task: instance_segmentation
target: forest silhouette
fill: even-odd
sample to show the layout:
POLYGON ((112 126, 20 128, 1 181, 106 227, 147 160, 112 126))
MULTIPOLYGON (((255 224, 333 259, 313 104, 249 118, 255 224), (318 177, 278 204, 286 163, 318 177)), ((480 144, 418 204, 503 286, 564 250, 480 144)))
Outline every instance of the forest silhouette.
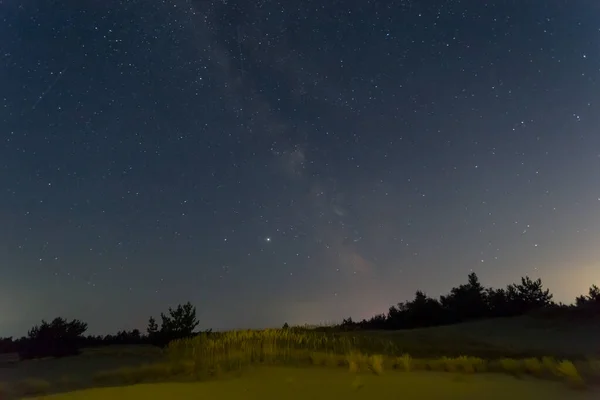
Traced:
MULTIPOLYGON (((526 276, 520 282, 498 289, 483 287, 475 273, 470 273, 466 283, 453 288, 437 300, 418 289, 413 300, 402 302, 390 307, 388 312, 358 322, 346 317, 341 324, 316 328, 327 331, 370 330, 401 330, 448 325, 477 320, 525 315, 533 315, 545 318, 589 319, 600 316, 600 289, 595 285, 591 286, 587 294, 578 296, 573 304, 555 303, 549 289, 544 288, 541 279, 533 280, 526 276)), ((44 321, 29 330, 26 336, 18 339, 0 337, 0 353, 18 353, 21 359, 28 359, 48 357, 61 357, 78 354, 81 348, 121 344, 126 345, 146 344, 164 347, 171 341, 196 335, 199 322, 196 316, 196 307, 187 302, 160 314, 160 326, 154 317, 149 318, 145 333, 137 329, 106 335, 85 335, 88 324, 78 319, 68 321, 58 316, 50 322, 44 321)), ((286 322, 282 329, 305 329, 301 328, 290 328, 286 322)))

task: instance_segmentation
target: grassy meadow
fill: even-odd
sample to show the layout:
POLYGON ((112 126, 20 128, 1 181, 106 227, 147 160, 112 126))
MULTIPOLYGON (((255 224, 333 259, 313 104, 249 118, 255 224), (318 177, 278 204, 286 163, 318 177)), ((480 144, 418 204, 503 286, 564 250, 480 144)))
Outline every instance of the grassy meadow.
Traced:
POLYGON ((296 329, 212 333, 173 342, 164 350, 148 346, 115 346, 84 350, 82 355, 72 357, 24 361, 14 367, 0 368, 0 398, 32 397, 54 399, 197 398, 203 395, 215 398, 329 398, 340 395, 352 398, 400 393, 403 398, 476 399, 510 394, 513 398, 574 399, 598 398, 600 377, 600 344, 597 326, 524 317, 503 319, 487 320, 451 326, 401 331, 355 332, 325 332, 296 329))

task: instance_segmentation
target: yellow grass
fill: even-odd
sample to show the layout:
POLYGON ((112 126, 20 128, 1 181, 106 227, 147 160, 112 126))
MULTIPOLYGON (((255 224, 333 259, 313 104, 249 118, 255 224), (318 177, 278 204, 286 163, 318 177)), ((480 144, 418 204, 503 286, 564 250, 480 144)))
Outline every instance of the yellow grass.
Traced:
POLYGON ((568 361, 558 362, 549 357, 520 359, 505 358, 495 361, 487 361, 477 357, 465 356, 430 359, 416 359, 407 354, 396 356, 368 351, 387 347, 379 339, 370 348, 358 339, 345 335, 330 335, 307 331, 287 330, 236 331, 214 334, 203 334, 193 338, 178 340, 171 343, 165 351, 169 362, 133 368, 124 368, 97 374, 94 379, 100 384, 129 384, 142 382, 165 381, 176 377, 203 380, 235 371, 241 371, 250 366, 265 365, 280 365, 332 367, 343 367, 354 373, 369 372, 380 375, 388 368, 407 372, 416 371, 435 371, 466 374, 489 372, 501 372, 517 376, 528 374, 540 378, 561 378, 572 386, 582 387, 584 380, 574 364, 568 361))
MULTIPOLYGON (((335 334, 293 329, 280 330, 275 329, 259 331, 236 331, 220 333, 202 334, 196 337, 174 341, 163 352, 165 357, 162 362, 98 372, 92 377, 97 386, 120 386, 153 382, 177 381, 182 382, 209 381, 226 377, 243 375, 256 367, 290 366, 299 367, 310 367, 327 375, 327 370, 350 371, 354 379, 351 386, 358 389, 365 387, 364 376, 387 376, 389 372, 398 371, 410 376, 420 376, 425 372, 435 376, 443 372, 456 379, 469 382, 472 376, 490 372, 494 378, 499 372, 528 379, 533 378, 566 382, 571 387, 581 389, 600 379, 600 362, 593 360, 580 361, 556 360, 551 357, 533 358, 506 358, 488 360, 467 355, 441 358, 414 357, 406 353, 399 352, 399 347, 386 341, 385 336, 335 334)), ((52 390, 67 390, 82 386, 68 378, 62 378, 52 384, 37 380, 26 380, 15 385, 9 392, 24 395, 46 393, 52 390)))
POLYGON ((269 400, 273 399, 300 400, 328 400, 335 399, 356 400, 370 397, 385 398, 399 398, 407 400, 427 399, 496 400, 505 400, 508 395, 513 400, 543 399, 548 400, 594 400, 598 398, 598 392, 575 392, 558 383, 527 379, 517 380, 508 376, 496 375, 492 376, 466 375, 464 379, 458 380, 451 374, 429 372, 393 373, 378 375, 370 373, 348 374, 344 369, 306 368, 264 367, 248 371, 242 376, 232 380, 218 380, 205 382, 144 384, 130 386, 95 389, 41 397, 38 399, 53 400, 124 400, 139 399, 150 400, 167 399, 190 400, 194 399, 249 400, 269 400))
POLYGON ((576 388, 581 388, 585 387, 585 383, 579 372, 575 366, 571 361, 564 360, 558 364, 557 369, 558 373, 563 376, 567 383, 572 386, 576 388))

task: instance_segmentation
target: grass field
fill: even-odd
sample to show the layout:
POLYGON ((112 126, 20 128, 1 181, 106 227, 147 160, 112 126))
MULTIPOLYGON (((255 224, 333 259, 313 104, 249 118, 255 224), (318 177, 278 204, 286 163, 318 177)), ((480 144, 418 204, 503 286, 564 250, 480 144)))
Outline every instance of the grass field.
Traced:
POLYGON ((491 319, 439 327, 397 331, 361 332, 365 335, 372 335, 393 341, 399 347, 399 351, 422 356, 454 356, 467 354, 486 358, 507 357, 551 356, 575 359, 590 357, 600 357, 600 320, 572 321, 566 319, 552 318, 545 319, 525 316, 511 318, 491 319))
POLYGON ((495 398, 499 392, 516 398, 575 399, 599 398, 600 366, 600 323, 547 320, 528 317, 518 317, 407 331, 348 332, 328 334, 306 331, 280 330, 219 333, 177 342, 164 351, 150 346, 114 346, 84 350, 82 355, 73 357, 24 361, 13 367, 0 369, 0 400, 49 394, 57 399, 144 397, 148 398, 196 398, 202 395, 221 398, 238 397, 292 398, 336 396, 399 395, 403 398, 495 398), (328 387, 325 392, 316 390, 317 383, 328 387), (572 391, 573 386, 586 392, 572 391), (222 380, 233 375, 235 379, 222 380))
POLYGON ((507 376, 457 376, 439 373, 391 373, 378 376, 370 374, 351 374, 344 370, 313 368, 266 368, 266 367, 247 372, 239 378, 207 382, 144 384, 120 387, 94 389, 42 397, 37 397, 49 400, 83 400, 176 399, 187 400, 204 398, 225 400, 306 399, 316 400, 321 399, 363 399, 371 397, 382 398, 420 399, 503 400, 508 396, 515 400, 543 399, 548 400, 577 400, 598 399, 599 392, 576 392, 556 383, 540 382, 527 379, 518 380, 507 376))

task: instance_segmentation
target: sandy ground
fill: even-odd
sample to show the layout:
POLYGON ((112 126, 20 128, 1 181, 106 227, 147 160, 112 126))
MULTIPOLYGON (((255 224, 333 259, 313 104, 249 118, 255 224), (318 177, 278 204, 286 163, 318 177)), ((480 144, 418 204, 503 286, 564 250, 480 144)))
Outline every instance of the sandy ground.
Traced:
POLYGON ((171 383, 145 384, 122 387, 94 389, 39 398, 49 400, 75 400, 176 399, 265 400, 272 399, 303 400, 307 399, 316 400, 381 398, 411 400, 431 399, 442 400, 450 399, 459 400, 503 400, 509 397, 513 400, 591 400, 600 398, 600 391, 576 391, 556 382, 548 382, 530 379, 516 379, 510 376, 496 375, 477 375, 459 376, 447 373, 392 372, 377 376, 370 374, 353 374, 345 370, 334 369, 282 367, 278 368, 260 368, 236 378, 218 381, 190 383, 171 383))

